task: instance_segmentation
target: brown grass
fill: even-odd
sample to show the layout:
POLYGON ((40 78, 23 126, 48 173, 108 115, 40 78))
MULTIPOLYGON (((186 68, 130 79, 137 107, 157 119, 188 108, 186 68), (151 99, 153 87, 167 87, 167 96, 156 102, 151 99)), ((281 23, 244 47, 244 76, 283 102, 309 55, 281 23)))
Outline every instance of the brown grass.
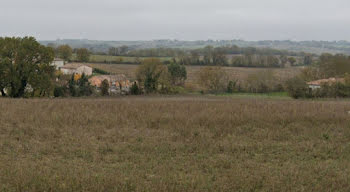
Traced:
MULTIPOLYGON (((299 67, 277 68, 270 69, 262 68, 255 68, 233 67, 223 67, 228 74, 231 80, 246 80, 249 75, 269 70, 273 71, 278 80, 282 83, 286 80, 295 76, 300 72, 301 68, 299 67)), ((92 67, 101 69, 112 73, 119 74, 124 74, 131 79, 135 79, 135 72, 138 65, 116 64, 95 64, 91 63, 87 65, 92 67)), ((187 66, 188 78, 185 85, 190 86, 197 90, 198 87, 198 74, 199 70, 204 66, 187 66)))
POLYGON ((349 101, 319 101, 315 102, 287 100, 249 99, 221 97, 132 97, 104 99, 59 99, 55 100, 43 99, 24 100, 0 99, 1 112, 0 117, 0 191, 350 191, 350 128, 349 101))

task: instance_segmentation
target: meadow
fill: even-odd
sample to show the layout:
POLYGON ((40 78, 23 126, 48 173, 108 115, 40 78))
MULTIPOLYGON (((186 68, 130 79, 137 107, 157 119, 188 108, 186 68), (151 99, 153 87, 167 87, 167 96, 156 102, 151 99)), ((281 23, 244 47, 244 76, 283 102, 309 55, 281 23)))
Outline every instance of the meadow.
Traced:
POLYGON ((311 101, 286 99, 228 97, 224 96, 132 96, 111 98, 19 99, 0 99, 1 112, 0 117, 0 191, 182 191, 350 191, 350 165, 350 102, 345 100, 311 101))

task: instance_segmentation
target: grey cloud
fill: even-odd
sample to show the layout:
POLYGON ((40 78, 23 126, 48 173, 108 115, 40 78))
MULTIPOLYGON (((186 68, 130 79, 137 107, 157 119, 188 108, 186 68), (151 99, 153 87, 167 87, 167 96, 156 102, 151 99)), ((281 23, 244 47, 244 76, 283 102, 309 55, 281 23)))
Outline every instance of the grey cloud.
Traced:
POLYGON ((108 0, 1 0, 0 11, 0 36, 17 36, 33 35, 42 40, 46 39, 67 38, 84 38, 102 40, 135 40, 173 38, 187 40, 208 39, 233 39, 242 38, 248 40, 277 39, 308 40, 349 40, 350 24, 350 1, 344 0, 219 0, 108 0))

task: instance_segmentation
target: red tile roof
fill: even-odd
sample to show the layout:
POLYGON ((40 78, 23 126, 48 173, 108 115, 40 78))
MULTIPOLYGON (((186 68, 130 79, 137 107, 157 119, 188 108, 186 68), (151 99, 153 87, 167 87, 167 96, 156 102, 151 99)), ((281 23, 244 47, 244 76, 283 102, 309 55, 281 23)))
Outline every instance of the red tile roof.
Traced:
POLYGON ((124 86, 128 86, 130 85, 130 81, 128 80, 124 74, 120 74, 118 75, 102 75, 94 76, 89 79, 89 81, 91 84, 91 85, 99 87, 101 86, 102 81, 107 80, 110 84, 114 83, 118 86, 119 86, 119 82, 124 88, 124 86))

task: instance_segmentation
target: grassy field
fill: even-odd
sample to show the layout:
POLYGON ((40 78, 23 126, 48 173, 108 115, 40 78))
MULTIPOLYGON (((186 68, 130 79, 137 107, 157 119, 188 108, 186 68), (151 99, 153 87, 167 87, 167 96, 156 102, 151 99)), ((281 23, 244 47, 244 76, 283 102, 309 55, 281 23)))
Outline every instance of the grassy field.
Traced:
POLYGON ((305 101, 274 99, 243 98, 220 96, 185 96, 171 97, 149 96, 147 97, 128 97, 97 99, 33 99, 29 100, 19 99, 0 99, 0 106, 2 110, 0 114, 0 191, 350 191, 350 165, 350 101, 305 101))
POLYGON ((230 97, 245 98, 253 98, 260 99, 258 98, 273 99, 292 99, 288 94, 287 92, 273 92, 269 93, 230 93, 220 94, 217 96, 226 96, 230 97))
MULTIPOLYGON (((231 79, 239 80, 246 79, 249 75, 269 70, 273 71, 277 78, 277 80, 282 82, 292 77, 293 77, 299 73, 301 68, 297 67, 285 68, 274 68, 270 69, 260 68, 255 68, 233 67, 224 67, 225 70, 229 75, 231 79)), ((137 68, 137 65, 117 64, 103 64, 89 63, 88 65, 92 67, 101 69, 112 73, 119 74, 125 74, 128 78, 133 79, 135 78, 135 72, 137 68)), ((186 66, 187 70, 188 76, 186 83, 186 86, 196 89, 198 88, 198 83, 197 74, 203 66, 186 66)))

